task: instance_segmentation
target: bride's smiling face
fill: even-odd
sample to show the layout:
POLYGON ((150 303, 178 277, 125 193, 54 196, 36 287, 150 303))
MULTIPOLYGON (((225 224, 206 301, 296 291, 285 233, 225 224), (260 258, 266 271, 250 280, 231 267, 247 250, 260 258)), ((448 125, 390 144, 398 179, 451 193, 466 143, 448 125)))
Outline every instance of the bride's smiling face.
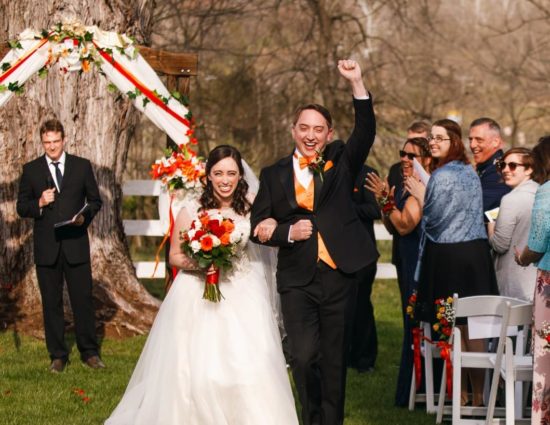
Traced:
POLYGON ((235 190, 241 177, 238 166, 235 160, 230 157, 226 157, 213 165, 208 176, 208 178, 212 184, 215 197, 223 204, 230 205, 235 190))

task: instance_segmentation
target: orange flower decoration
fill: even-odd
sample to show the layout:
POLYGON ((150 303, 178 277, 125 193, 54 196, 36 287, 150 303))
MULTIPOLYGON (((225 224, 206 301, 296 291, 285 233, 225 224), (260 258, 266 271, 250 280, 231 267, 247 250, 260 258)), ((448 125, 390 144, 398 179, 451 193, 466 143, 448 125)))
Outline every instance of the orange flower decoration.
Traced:
POLYGON ((222 225, 226 232, 230 233, 234 230, 235 226, 233 222, 229 220, 224 220, 222 223, 222 225))
POLYGON ((206 236, 201 239, 201 249, 204 251, 211 251, 213 247, 213 242, 211 238, 212 237, 206 236))
POLYGON ((230 233, 225 233, 220 237, 220 241, 222 245, 226 246, 230 244, 230 233))

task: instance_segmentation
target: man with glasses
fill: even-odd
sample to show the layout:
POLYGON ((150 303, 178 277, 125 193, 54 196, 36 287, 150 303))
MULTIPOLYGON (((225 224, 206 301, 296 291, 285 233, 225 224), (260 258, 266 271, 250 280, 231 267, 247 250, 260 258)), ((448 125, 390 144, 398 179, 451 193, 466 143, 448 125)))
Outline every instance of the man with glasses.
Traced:
POLYGON ((503 153, 502 149, 503 145, 500 126, 494 119, 483 117, 474 120, 470 125, 469 136, 470 147, 476 167, 476 170, 480 178, 481 182, 483 198, 483 209, 486 211, 499 207, 501 198, 510 191, 510 188, 504 184, 495 164, 502 157, 503 153))
POLYGON ((69 354, 64 335, 65 328, 63 308, 63 288, 65 279, 73 312, 76 341, 82 361, 88 366, 94 369, 106 367, 99 357, 99 346, 96 334, 94 311, 92 299, 92 283, 89 242, 87 228, 102 205, 97 184, 89 160, 65 153, 64 148, 65 137, 63 125, 57 120, 53 119, 44 123, 40 129, 40 139, 46 154, 24 165, 17 202, 17 213, 24 218, 34 218, 34 257, 38 282, 42 300, 46 344, 51 360, 49 370, 54 373, 63 372, 68 361, 69 354))

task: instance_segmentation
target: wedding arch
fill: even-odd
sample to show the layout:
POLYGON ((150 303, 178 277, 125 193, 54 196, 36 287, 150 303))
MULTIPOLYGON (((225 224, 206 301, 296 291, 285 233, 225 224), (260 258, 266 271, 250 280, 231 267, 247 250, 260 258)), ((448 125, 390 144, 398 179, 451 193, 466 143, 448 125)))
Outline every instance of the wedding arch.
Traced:
POLYGON ((133 40, 125 35, 100 30, 97 26, 84 26, 77 22, 58 23, 49 30, 44 30, 40 33, 30 29, 23 31, 16 40, 9 42, 11 48, 4 58, 0 60, 0 108, 15 94, 21 94, 28 79, 36 74, 44 77, 56 64, 61 73, 76 72, 89 72, 96 68, 111 82, 108 88, 112 91, 118 90, 133 100, 134 106, 146 115, 153 123, 167 134, 178 145, 186 145, 193 142, 193 120, 184 96, 178 92, 169 92, 156 73, 136 47, 133 40))
MULTIPOLYGON (((58 23, 46 31, 25 30, 15 40, 11 41, 7 52, 0 51, 0 109, 4 109, 11 98, 24 92, 28 80, 33 76, 44 77, 54 69, 64 74, 85 75, 97 70, 109 83, 105 88, 105 96, 116 98, 123 110, 118 112, 126 116, 125 105, 130 102, 145 115, 175 143, 176 150, 188 157, 196 155, 187 146, 196 143, 194 136, 194 121, 187 104, 186 95, 190 75, 196 75, 196 55, 179 56, 136 45, 133 39, 123 34, 104 31, 95 26, 84 26, 76 21, 58 23), (164 85, 151 64, 168 76, 168 88, 164 85), (126 99, 120 103, 120 96, 126 99)), ((134 272, 129 261, 127 248, 112 240, 112 233, 123 241, 119 202, 114 202, 116 211, 99 226, 94 223, 91 229, 92 239, 92 262, 99 257, 113 260, 128 257, 117 265, 107 264, 103 270, 93 270, 101 276, 94 288, 94 297, 99 308, 98 314, 104 333, 118 335, 142 333, 148 330, 159 303, 139 285, 108 284, 108 278, 116 279, 134 272), (135 317, 142 318, 142 323, 135 323, 135 317)), ((0 317, 4 326, 14 325, 37 335, 42 333, 33 329, 40 320, 37 306, 19 302, 23 298, 37 299, 36 284, 24 289, 17 285, 20 280, 35 281, 33 268, 28 265, 14 265, 11 271, 9 261, 4 266, 4 276, 14 276, 0 281, 0 306, 5 307, 0 317)), ((113 176, 122 174, 120 170, 110 170, 100 164, 94 164, 103 198, 106 192, 108 198, 121 198, 120 185, 113 176), (115 181, 116 186, 102 185, 102 180, 115 181)), ((16 254, 9 256, 30 263, 29 225, 23 227, 25 247, 18 249, 16 254)), ((127 158, 114 158, 115 168, 119 167, 127 158)), ((106 208, 110 208, 109 201, 114 199, 105 199, 106 208)), ((102 220, 101 214, 94 222, 102 220)))

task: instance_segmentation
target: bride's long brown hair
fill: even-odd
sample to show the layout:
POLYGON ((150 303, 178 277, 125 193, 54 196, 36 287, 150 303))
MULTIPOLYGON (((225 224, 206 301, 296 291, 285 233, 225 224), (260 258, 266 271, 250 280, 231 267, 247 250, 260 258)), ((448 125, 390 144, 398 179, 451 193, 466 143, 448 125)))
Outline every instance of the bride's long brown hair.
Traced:
POLYGON ((248 184, 244 178, 244 169, 242 165, 241 153, 235 148, 229 145, 220 145, 213 149, 209 154, 207 159, 205 173, 206 171, 205 186, 203 192, 200 198, 201 209, 214 209, 222 207, 220 201, 215 197, 212 183, 208 178, 212 168, 215 164, 224 159, 229 157, 233 159, 236 163, 240 174, 237 186, 232 196, 231 208, 238 214, 243 216, 247 214, 250 209, 251 204, 246 197, 249 188, 248 184))

